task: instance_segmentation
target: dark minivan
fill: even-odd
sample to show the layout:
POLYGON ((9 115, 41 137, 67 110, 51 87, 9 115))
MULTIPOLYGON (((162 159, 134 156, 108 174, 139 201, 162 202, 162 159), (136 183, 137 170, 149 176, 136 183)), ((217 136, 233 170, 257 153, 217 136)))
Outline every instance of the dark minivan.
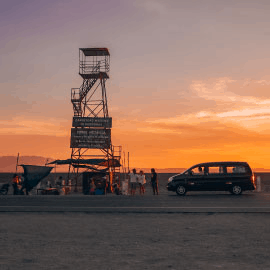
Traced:
POLYGON ((167 187, 168 191, 175 191, 179 195, 185 195, 187 191, 228 191, 235 195, 240 195, 242 191, 249 190, 255 190, 255 181, 254 176, 250 167, 247 162, 209 162, 207 163, 201 163, 193 166, 188 169, 181 174, 175 175, 169 178, 167 187))

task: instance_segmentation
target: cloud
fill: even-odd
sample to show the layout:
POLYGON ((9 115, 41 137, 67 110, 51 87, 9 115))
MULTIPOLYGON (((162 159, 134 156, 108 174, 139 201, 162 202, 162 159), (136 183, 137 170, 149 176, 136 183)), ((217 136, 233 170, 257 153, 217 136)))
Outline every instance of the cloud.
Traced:
POLYGON ((60 136, 48 135, 36 135, 12 134, 4 135, 0 134, 0 143, 1 155, 17 155, 18 151, 23 156, 29 155, 27 156, 32 156, 34 155, 61 159, 70 157, 71 151, 69 147, 70 139, 68 136, 64 137, 60 136))
MULTIPOLYGON (((211 121, 207 122, 203 122, 195 125, 191 124, 154 123, 150 125, 150 132, 155 128, 159 130, 167 131, 167 135, 168 140, 173 140, 175 145, 180 145, 184 148, 188 147, 193 148, 199 146, 204 146, 208 145, 209 149, 213 147, 218 146, 224 149, 225 145, 239 144, 243 144, 247 143, 254 144, 255 141, 258 144, 268 143, 270 138, 270 134, 257 132, 257 130, 250 130, 244 127, 231 123, 222 123, 218 121, 211 121)), ((157 132, 158 136, 162 136, 161 132, 157 132)))
POLYGON ((69 135, 69 130, 68 121, 59 119, 38 119, 28 118, 21 116, 14 117, 8 121, 0 121, 1 128, 0 133, 2 135, 6 134, 27 135, 41 135, 60 136, 60 137, 69 135))
MULTIPOLYGON (((181 117, 174 117, 175 122, 179 121, 185 117, 195 123, 199 120, 204 121, 214 120, 224 122, 238 122, 241 126, 249 128, 258 128, 260 125, 264 127, 266 123, 270 124, 270 111, 269 106, 270 102, 270 98, 261 95, 261 91, 269 91, 270 81, 264 80, 253 80, 249 79, 243 80, 235 80, 226 77, 224 78, 219 78, 202 81, 197 80, 192 82, 190 85, 193 95, 205 100, 206 101, 213 101, 214 105, 208 107, 208 109, 198 111, 190 115, 184 115, 181 117), (254 94, 249 96, 245 93, 247 87, 252 88, 252 91, 248 91, 254 94), (257 92, 258 89, 259 95, 257 92)), ((171 118, 169 121, 173 121, 171 118)))
POLYGON ((190 86, 191 90, 198 96, 204 99, 209 100, 219 101, 230 102, 234 102, 239 101, 239 96, 229 91, 228 90, 228 85, 236 81, 229 78, 218 78, 216 79, 211 79, 207 81, 193 81, 190 86))
POLYGON ((254 109, 249 109, 237 110, 229 111, 221 113, 216 114, 216 116, 221 117, 233 117, 233 118, 237 117, 237 118, 239 117, 247 119, 252 116, 253 117, 259 117, 263 116, 268 117, 270 116, 270 108, 256 108, 254 109))
MULTIPOLYGON (((259 105, 264 103, 269 104, 270 102, 270 95, 268 99, 266 96, 261 94, 262 88, 260 87, 270 85, 270 81, 262 80, 252 80, 248 79, 244 80, 234 80, 230 78, 218 78, 201 81, 196 80, 192 81, 190 87, 194 94, 206 100, 211 100, 224 102, 239 103, 239 105, 248 104, 252 104, 259 105), (248 90, 247 87, 252 88, 252 91, 248 90), (249 96, 247 93, 253 94, 249 96)), ((263 88, 267 95, 269 91, 269 87, 266 89, 263 88)))

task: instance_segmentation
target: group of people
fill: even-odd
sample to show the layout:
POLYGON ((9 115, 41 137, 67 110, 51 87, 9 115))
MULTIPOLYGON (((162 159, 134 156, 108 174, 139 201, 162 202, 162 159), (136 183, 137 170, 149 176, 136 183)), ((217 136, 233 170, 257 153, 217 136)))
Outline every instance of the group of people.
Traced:
MULTIPOLYGON (((129 192, 131 195, 135 195, 137 187, 138 185, 139 187, 139 191, 142 196, 145 192, 146 178, 144 172, 141 170, 138 175, 135 168, 134 170, 133 168, 132 173, 129 173, 129 178, 130 188, 129 192)), ((20 194, 24 194, 24 189, 27 196, 29 191, 28 183, 27 179, 23 179, 25 178, 16 174, 14 174, 12 181, 13 190, 13 194, 16 195, 20 194)), ((153 192, 153 195, 157 195, 159 194, 158 185, 158 178, 154 168, 152 168, 151 171, 151 184, 153 192)), ((97 183, 92 178, 89 187, 89 193, 91 194, 95 194, 95 191, 97 187, 97 183)), ((65 184, 65 180, 63 180, 61 176, 58 180, 55 185, 62 187, 66 187, 65 184)), ((121 191, 118 185, 114 183, 113 187, 114 191, 117 195, 121 195, 121 191)), ((48 187, 52 187, 50 181, 49 183, 47 183, 48 187)))
MULTIPOLYGON (((133 168, 132 173, 129 173, 130 189, 130 193, 131 195, 135 195, 137 186, 139 185, 140 194, 142 195, 145 193, 145 189, 146 179, 144 172, 141 170, 138 175, 136 172, 136 169, 134 169, 133 168)), ((152 168, 151 171, 151 184, 153 192, 153 195, 158 195, 159 191, 158 190, 158 182, 157 173, 156 173, 154 168, 152 168)))

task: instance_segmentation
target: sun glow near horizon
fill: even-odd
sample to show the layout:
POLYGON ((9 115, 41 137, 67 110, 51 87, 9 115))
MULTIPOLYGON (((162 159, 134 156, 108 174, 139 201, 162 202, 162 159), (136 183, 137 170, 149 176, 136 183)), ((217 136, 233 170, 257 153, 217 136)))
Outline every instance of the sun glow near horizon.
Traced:
MULTIPOLYGON (((183 109, 181 114, 170 112, 171 116, 161 118, 148 117, 147 111, 137 108, 135 115, 132 109, 123 118, 118 110, 124 111, 129 109, 115 106, 111 113, 113 119, 112 142, 116 145, 122 145, 125 152, 130 152, 131 160, 131 166, 144 168, 149 167, 164 168, 187 167, 194 163, 210 161, 235 160, 248 161, 254 167, 262 167, 269 168, 270 160, 268 156, 268 144, 270 148, 270 131, 268 127, 270 119, 269 99, 255 96, 240 96, 237 86, 245 84, 229 78, 219 78, 198 82, 194 88, 194 80, 190 84, 190 88, 195 91, 190 97, 190 102, 193 112, 186 113, 183 109), (200 104, 204 99, 214 101, 212 105, 201 109, 200 104), (116 118, 114 122, 114 114, 116 114, 116 118), (196 100, 199 96, 200 101, 196 100)), ((27 155, 37 154, 58 159, 69 158, 71 151, 69 147, 69 142, 71 119, 61 119, 45 117, 32 119, 28 117, 18 116, 8 122, 1 120, 2 128, 0 132, 2 138, 2 153, 13 154, 19 151, 27 155)), ((181 98, 173 101, 181 106, 181 98)), ((263 81, 263 85, 269 85, 269 81, 263 81)), ((262 84, 255 81, 254 87, 262 84)), ((165 111, 169 111, 169 106, 164 106, 165 111)), ((72 118, 71 112, 69 118, 72 118)))

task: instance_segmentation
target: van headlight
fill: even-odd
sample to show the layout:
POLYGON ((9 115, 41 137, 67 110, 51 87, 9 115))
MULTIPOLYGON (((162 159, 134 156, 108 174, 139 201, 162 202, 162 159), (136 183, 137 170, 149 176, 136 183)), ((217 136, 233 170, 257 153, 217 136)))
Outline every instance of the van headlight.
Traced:
POLYGON ((171 177, 168 179, 168 183, 172 181, 173 181, 173 177, 171 177))

